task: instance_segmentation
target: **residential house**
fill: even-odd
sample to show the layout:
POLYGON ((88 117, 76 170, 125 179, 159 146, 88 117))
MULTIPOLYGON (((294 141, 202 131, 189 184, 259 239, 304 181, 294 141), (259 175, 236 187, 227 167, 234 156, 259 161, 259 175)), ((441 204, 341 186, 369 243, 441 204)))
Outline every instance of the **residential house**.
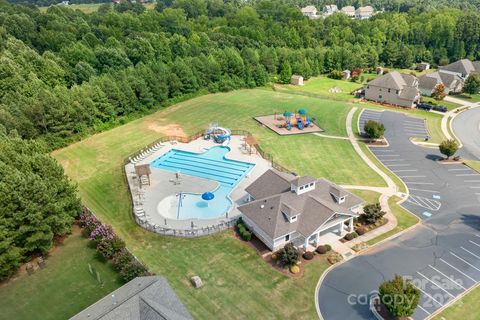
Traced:
POLYGON ((445 66, 440 66, 439 68, 439 72, 457 75, 458 76, 462 78, 464 80, 473 72, 480 72, 480 61, 473 62, 468 59, 463 59, 452 63, 445 66))
POLYGON ((72 317, 70 320, 109 320, 113 319, 124 320, 188 320, 193 319, 188 311, 177 297, 165 278, 158 276, 146 276, 144 277, 137 277, 72 317))
POLYGON ((319 18, 317 14, 318 12, 315 6, 310 6, 312 5, 301 8, 301 11, 303 15, 311 19, 319 18))
POLYGON ((360 20, 369 19, 373 16, 374 12, 374 10, 372 6, 366 6, 364 7, 360 7, 356 9, 355 14, 355 18, 360 20))
POLYGON ((297 75, 293 75, 292 74, 290 83, 293 85, 300 85, 300 86, 304 85, 304 80, 303 76, 297 75))
POLYGON ((341 11, 343 13, 349 17, 350 17, 354 18, 355 16, 355 7, 351 6, 346 6, 342 8, 341 11))
POLYGON ((346 70, 342 71, 342 79, 345 80, 349 80, 351 77, 351 71, 349 70, 346 70))
POLYGON ((247 226, 270 250, 275 251, 291 242, 297 247, 307 248, 311 244, 317 246, 320 242, 320 237, 331 232, 336 232, 340 237, 343 233, 347 223, 347 232, 353 232, 353 220, 357 215, 362 203, 362 199, 331 182, 325 179, 318 179, 308 176, 297 177, 290 174, 286 174, 272 169, 267 171, 250 185, 246 188, 249 202, 237 208, 242 212, 242 218, 247 226))
POLYGON ((425 96, 431 96, 438 85, 443 83, 445 87, 445 94, 455 93, 459 93, 463 90, 464 82, 462 78, 456 74, 447 73, 441 72, 434 72, 423 75, 418 78, 419 85, 418 86, 421 94, 425 96))
POLYGON ((338 8, 337 5, 333 4, 329 4, 331 5, 325 5, 324 10, 326 16, 332 15, 333 13, 338 12, 338 8))
POLYGON ((364 87, 365 95, 365 99, 381 103, 391 104, 397 106, 413 108, 420 99, 421 95, 418 86, 418 80, 415 76, 407 74, 402 74, 396 71, 392 71, 382 76, 367 83, 364 87))

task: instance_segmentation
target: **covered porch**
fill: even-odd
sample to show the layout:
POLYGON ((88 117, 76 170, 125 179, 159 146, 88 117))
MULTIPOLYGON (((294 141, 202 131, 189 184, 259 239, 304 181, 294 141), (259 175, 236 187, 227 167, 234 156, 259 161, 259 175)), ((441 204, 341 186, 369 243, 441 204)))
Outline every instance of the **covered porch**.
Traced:
POLYGON ((315 249, 318 245, 330 242, 321 239, 328 236, 331 241, 331 235, 335 235, 338 241, 345 233, 349 233, 354 231, 354 216, 346 215, 340 215, 330 220, 323 225, 319 228, 313 233, 309 236, 304 239, 303 247, 307 250, 312 245, 315 249))

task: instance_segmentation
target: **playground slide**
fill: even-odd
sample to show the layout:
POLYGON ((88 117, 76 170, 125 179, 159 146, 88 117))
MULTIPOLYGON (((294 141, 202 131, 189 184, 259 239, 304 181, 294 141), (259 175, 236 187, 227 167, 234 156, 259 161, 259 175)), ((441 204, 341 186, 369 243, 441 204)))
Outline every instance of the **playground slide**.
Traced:
POLYGON ((298 119, 297 122, 298 129, 303 130, 304 128, 303 124, 301 119, 298 119))
POLYGON ((307 127, 311 125, 312 123, 310 118, 307 118, 305 125, 307 127))

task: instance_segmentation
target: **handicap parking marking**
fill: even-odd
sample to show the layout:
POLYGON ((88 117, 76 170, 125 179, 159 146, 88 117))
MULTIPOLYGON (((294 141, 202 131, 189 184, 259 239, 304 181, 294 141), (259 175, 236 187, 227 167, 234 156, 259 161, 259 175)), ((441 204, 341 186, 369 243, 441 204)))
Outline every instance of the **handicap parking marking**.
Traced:
MULTIPOLYGON (((427 198, 413 195, 410 195, 407 199, 406 201, 413 204, 432 211, 437 211, 439 210, 441 206, 441 202, 435 200, 431 200, 427 198)), ((426 211, 427 212, 421 213, 429 218, 432 214, 431 213, 426 211)))
POLYGON ((439 259, 439 260, 448 266, 464 276, 469 279, 475 283, 477 283, 477 280, 476 280, 467 274, 460 270, 456 267, 446 261, 442 258, 439 259))
POLYGON ((441 196, 439 195, 432 195, 432 198, 435 199, 440 200, 441 198, 441 196))

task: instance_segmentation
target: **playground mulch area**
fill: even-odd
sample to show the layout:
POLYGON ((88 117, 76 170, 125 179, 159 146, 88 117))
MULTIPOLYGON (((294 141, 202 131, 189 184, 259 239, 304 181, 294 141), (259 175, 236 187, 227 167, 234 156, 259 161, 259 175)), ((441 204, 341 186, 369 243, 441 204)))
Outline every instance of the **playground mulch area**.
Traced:
POLYGON ((280 135, 290 135, 310 133, 321 132, 325 131, 313 123, 309 127, 304 127, 301 131, 296 125, 292 125, 290 131, 286 128, 281 128, 278 126, 286 121, 282 120, 279 120, 275 118, 275 115, 267 115, 263 116, 260 116, 253 118, 264 126, 270 129, 280 135))

